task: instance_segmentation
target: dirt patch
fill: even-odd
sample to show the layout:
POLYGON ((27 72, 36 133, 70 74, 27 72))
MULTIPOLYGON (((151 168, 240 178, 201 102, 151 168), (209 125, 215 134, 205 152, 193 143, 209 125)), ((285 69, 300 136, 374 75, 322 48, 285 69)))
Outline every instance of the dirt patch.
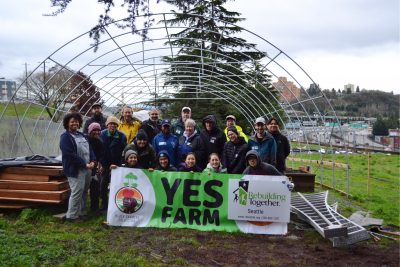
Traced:
POLYGON ((287 266, 291 265, 312 266, 399 266, 399 243, 384 241, 376 242, 372 240, 359 243, 347 248, 333 248, 331 242, 322 238, 313 230, 299 230, 290 225, 289 232, 286 236, 273 236, 217 232, 202 232, 184 229, 131 228, 111 228, 112 233, 110 242, 117 251, 125 251, 127 247, 132 247, 135 251, 139 251, 139 255, 148 258, 152 258, 167 265, 190 265, 209 266, 248 265, 287 266))

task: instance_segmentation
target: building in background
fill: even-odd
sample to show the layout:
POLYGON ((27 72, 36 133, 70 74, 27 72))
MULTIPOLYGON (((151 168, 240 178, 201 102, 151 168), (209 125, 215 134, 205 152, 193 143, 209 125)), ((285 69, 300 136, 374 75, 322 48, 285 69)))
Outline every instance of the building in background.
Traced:
POLYGON ((354 85, 352 84, 348 84, 344 85, 344 93, 353 93, 355 92, 354 87, 354 85))
POLYGON ((300 90, 292 81, 288 81, 286 77, 279 77, 277 82, 272 83, 272 84, 276 90, 281 93, 280 99, 282 102, 286 102, 286 101, 290 102, 294 101, 299 100, 300 96, 300 90))
POLYGON ((0 101, 5 102, 5 101, 9 101, 12 97, 16 90, 16 81, 9 80, 2 78, 0 78, 0 91, 1 89, 0 97, 0 101))

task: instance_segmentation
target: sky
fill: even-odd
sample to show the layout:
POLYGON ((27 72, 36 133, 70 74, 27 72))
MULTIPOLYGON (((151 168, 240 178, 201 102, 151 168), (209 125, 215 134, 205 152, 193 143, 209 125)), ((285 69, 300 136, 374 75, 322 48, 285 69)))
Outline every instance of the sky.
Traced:
MULTIPOLYGON (((264 38, 279 48, 292 58, 324 89, 343 89, 344 85, 350 83, 368 90, 377 89, 400 94, 400 18, 399 0, 237 0, 227 2, 227 9, 240 12, 246 21, 239 23, 242 27, 264 38)), ((87 31, 96 24, 98 16, 103 10, 96 0, 74 0, 64 14, 54 17, 42 16, 51 12, 50 1, 42 0, 19 0, 17 1, 2 1, 0 13, 0 78, 15 79, 23 75, 26 63, 29 70, 34 68, 55 50, 75 37, 87 31)), ((171 10, 162 5, 151 4, 155 12, 167 12, 171 10)), ((124 13, 116 11, 116 16, 122 18, 124 13)))

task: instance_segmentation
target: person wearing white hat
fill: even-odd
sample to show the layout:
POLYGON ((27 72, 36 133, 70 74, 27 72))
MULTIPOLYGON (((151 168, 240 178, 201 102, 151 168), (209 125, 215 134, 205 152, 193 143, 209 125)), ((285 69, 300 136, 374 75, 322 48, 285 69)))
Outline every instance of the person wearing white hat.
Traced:
POLYGON ((189 107, 183 107, 181 110, 181 116, 172 126, 171 133, 177 137, 179 139, 183 134, 185 130, 185 122, 186 120, 191 118, 191 108, 189 107))
POLYGON ((227 141, 231 140, 229 139, 227 131, 229 127, 233 126, 236 127, 237 130, 239 134, 239 136, 243 137, 246 143, 248 142, 248 138, 246 134, 243 132, 242 127, 236 124, 236 117, 233 115, 230 115, 226 116, 226 127, 224 131, 226 138, 227 141))
POLYGON ((255 121, 254 129, 256 130, 254 135, 249 138, 248 143, 249 150, 254 150, 260 155, 261 161, 270 164, 274 166, 276 165, 276 160, 277 146, 275 141, 271 134, 266 131, 266 120, 262 117, 258 117, 255 121))

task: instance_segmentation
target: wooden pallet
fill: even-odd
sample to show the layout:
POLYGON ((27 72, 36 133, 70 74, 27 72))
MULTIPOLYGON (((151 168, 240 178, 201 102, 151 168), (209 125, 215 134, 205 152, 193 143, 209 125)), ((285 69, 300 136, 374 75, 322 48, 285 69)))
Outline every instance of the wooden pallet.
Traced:
POLYGON ((39 166, 35 167, 31 165, 27 166, 19 167, 8 167, 0 173, 5 174, 14 174, 33 175, 34 175, 57 176, 55 177, 63 176, 63 171, 61 166, 39 166))
POLYGON ((12 180, 0 180, 0 189, 7 189, 26 190, 47 191, 58 191, 68 189, 69 187, 68 181, 65 179, 61 180, 46 182, 26 181, 12 180))
POLYGON ((20 199, 26 201, 42 202, 61 203, 69 197, 70 189, 67 189, 59 191, 40 191, 24 190, 4 189, 0 189, 0 199, 20 199))
POLYGON ((63 173, 61 166, 42 166, 30 165, 28 166, 8 167, 0 172, 0 208, 13 208, 18 209, 46 204, 60 204, 66 201, 70 194, 70 190, 68 182, 63 173))

